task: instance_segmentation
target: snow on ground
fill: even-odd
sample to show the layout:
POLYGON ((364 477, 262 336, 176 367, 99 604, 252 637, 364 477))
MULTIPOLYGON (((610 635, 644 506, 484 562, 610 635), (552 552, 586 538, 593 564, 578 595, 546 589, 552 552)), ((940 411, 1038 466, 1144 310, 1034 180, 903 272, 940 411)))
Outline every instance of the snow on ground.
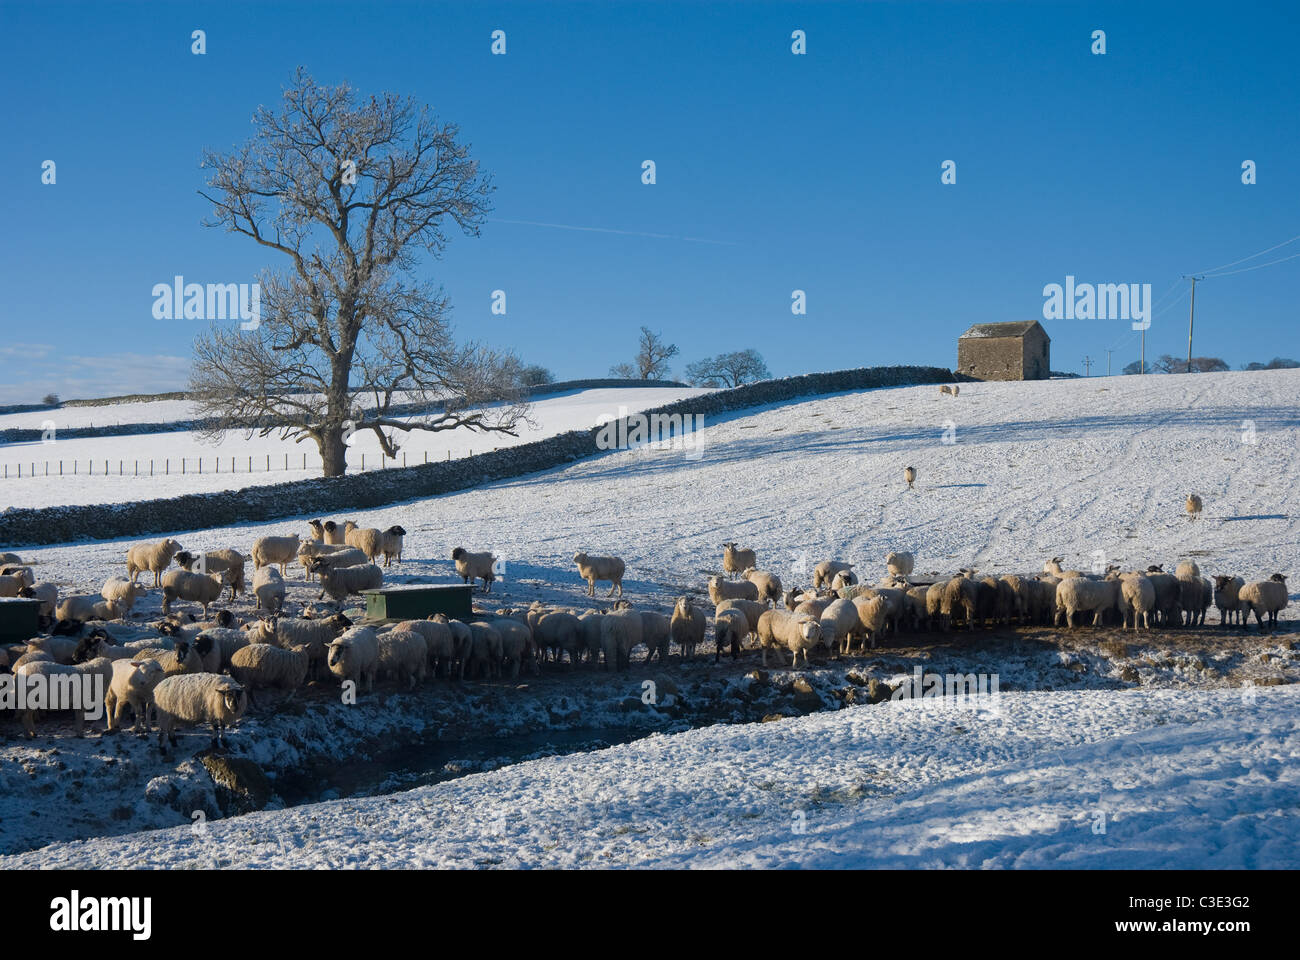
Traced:
MULTIPOLYGON (((1003 717, 978 723, 907 720, 892 705, 854 707, 829 715, 679 732, 601 751, 544 760, 388 797, 258 814, 212 825, 222 862, 376 863, 566 863, 886 865, 1295 866, 1295 688, 1259 689, 1260 706, 1246 709, 1239 692, 1178 689, 1228 680, 1245 663, 1283 683, 1296 678, 1293 636, 1226 635, 1214 629, 1194 632, 1203 649, 1094 656, 1104 634, 1081 628, 1072 636, 1095 646, 1083 659, 1062 656, 1058 672, 1091 680, 1085 692, 1040 669, 1023 670, 1003 717), (1119 821, 1093 835, 1092 817, 1107 777, 1117 780, 1119 821), (804 836, 790 834, 793 804, 817 799, 804 836), (1142 689, 1122 692, 1121 662, 1141 676, 1142 689), (486 823, 505 815, 505 832, 492 841, 486 823), (1150 766, 1132 760, 1133 746, 1161 759, 1150 766), (557 820, 562 811, 588 818, 584 825, 557 820)), ((626 594, 637 606, 664 609, 719 568, 722 541, 737 539, 790 585, 807 583, 814 563, 829 555, 852 560, 875 580, 890 549, 913 549, 919 575, 971 565, 990 572, 1033 572, 1051 555, 1082 567, 1100 557, 1131 567, 1195 557, 1204 574, 1289 575, 1294 590, 1300 553, 1300 370, 967 385, 955 400, 931 386, 838 394, 706 422, 700 455, 643 448, 597 457, 544 473, 351 515, 361 525, 406 527, 406 561, 390 581, 452 581, 451 548, 491 549, 507 562, 493 602, 590 604, 571 561, 574 550, 617 553, 627 559, 626 594), (1181 504, 1191 490, 1205 499, 1204 518, 1188 521, 1181 504), (907 464, 920 473, 914 492, 901 479, 907 464)), ((620 698, 636 699, 640 673, 620 689, 581 672, 571 680, 551 668, 525 692, 493 684, 444 734, 518 737, 571 691, 592 687, 569 728, 608 723, 620 698)), ((12 863, 207 861, 190 834, 172 831, 35 851, 12 863)), ((123 568, 124 540, 28 550, 40 577, 90 592, 123 568)), ((6 747, 5 787, 16 804, 32 806, 66 742, 6 747)), ((175 534, 188 549, 249 548, 259 535, 305 529, 305 518, 175 534)), ((259 742, 289 757, 303 717, 247 720, 233 738, 256 756, 259 742)), ((908 662, 869 667, 876 678, 918 662, 938 670, 954 663, 956 637, 925 637, 908 662)), ((991 653, 978 640, 961 668, 1012 676, 1027 656, 1017 648, 991 653)), ((196 731, 168 767, 141 765, 136 775, 186 778, 188 756, 208 739, 196 731)), ((736 668, 704 662, 676 668, 699 683, 757 665, 751 652, 736 668)), ((392 707, 386 695, 360 704, 373 729, 392 707)), ((292 608, 316 592, 290 575, 292 608)), ((822 668, 800 672, 823 694, 822 668)), ((1139 642, 1159 647, 1170 639, 1159 631, 1139 642)))
POLYGON ((1291 685, 1258 692, 1108 691, 1003 694, 996 711, 949 707, 865 706, 772 723, 709 727, 564 757, 535 760, 387 797, 347 799, 178 828, 55 846, 0 860, 3 868, 354 867, 743 867, 1294 868, 1299 866, 1300 688, 1291 685))
MULTIPOLYGON (((321 461, 314 442, 283 440, 277 435, 247 437, 243 431, 228 431, 219 444, 206 443, 191 431, 85 438, 57 438, 52 442, 0 444, 0 507, 32 507, 141 500, 291 481, 320 475, 321 461)), ((535 402, 530 416, 536 426, 522 425, 517 437, 489 434, 462 429, 431 433, 414 431, 398 440, 410 466, 429 460, 443 460, 534 441, 563 432, 595 426, 602 416, 617 417, 622 406, 634 412, 710 391, 691 388, 635 387, 581 390, 544 397, 535 402)), ((179 420, 193 417, 189 401, 160 401, 93 408, 66 408, 71 420, 58 426, 179 420)), ((348 454, 349 471, 370 470, 381 468, 381 451, 372 432, 355 433, 348 454)), ((0 418, 22 420, 11 426, 40 427, 33 413, 0 418)), ((400 458, 386 466, 401 466, 400 458)))

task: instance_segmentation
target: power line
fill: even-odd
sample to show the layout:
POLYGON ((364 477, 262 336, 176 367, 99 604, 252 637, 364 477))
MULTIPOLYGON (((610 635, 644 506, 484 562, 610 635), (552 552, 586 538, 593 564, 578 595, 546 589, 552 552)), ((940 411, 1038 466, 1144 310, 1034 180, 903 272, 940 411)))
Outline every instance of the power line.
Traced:
POLYGON ((1090 367, 1094 361, 1090 357, 1086 356, 1083 361, 1083 365, 1085 369, 1085 376, 1090 376, 1090 367))
POLYGON ((1203 274, 1209 274, 1234 266, 1290 244, 1300 239, 1300 235, 1298 235, 1271 247, 1246 257, 1207 270, 1199 271, 1203 274))
POLYGON ((1240 273, 1258 269, 1297 258, 1300 258, 1300 254, 1295 254, 1265 263, 1217 274, 1210 274, 1209 277, 1216 279, 1240 273))

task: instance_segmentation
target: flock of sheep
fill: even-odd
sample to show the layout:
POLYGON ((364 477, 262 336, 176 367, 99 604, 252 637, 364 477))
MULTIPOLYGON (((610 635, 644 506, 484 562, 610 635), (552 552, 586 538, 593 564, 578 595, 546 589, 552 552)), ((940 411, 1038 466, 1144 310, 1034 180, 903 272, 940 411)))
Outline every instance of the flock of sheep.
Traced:
MULTIPOLYGON (((517 677, 524 666, 536 674, 546 661, 627 670, 638 646, 664 663, 675 644, 683 660, 692 660, 705 641, 711 621, 702 599, 683 594, 669 613, 636 609, 621 596, 626 564, 619 557, 575 553, 573 560, 592 597, 598 583, 609 583, 610 608, 587 610, 542 605, 478 614, 468 623, 440 615, 392 624, 355 624, 340 611, 348 597, 383 585, 383 566, 402 561, 404 531, 312 520, 310 536, 266 536, 256 541, 249 556, 230 548, 194 555, 171 538, 127 549, 126 576, 109 577, 99 595, 61 597, 55 584, 35 581, 30 568, 10 553, 0 557, 0 595, 39 599, 45 633, 0 652, 0 671, 10 670, 16 678, 101 675, 106 691, 107 730, 116 730, 130 711, 136 732, 147 731, 151 714, 157 719, 159 747, 165 752, 179 723, 211 723, 214 746, 224 744, 224 732, 265 689, 293 690, 328 673, 356 692, 371 691, 381 675, 409 689, 433 675, 459 679, 517 677), (284 616, 288 564, 297 563, 334 606, 304 605, 299 618, 284 616), (246 590, 245 561, 252 559, 255 615, 241 624, 229 609, 208 615, 227 589, 231 601, 246 590), (162 595, 162 618, 143 622, 126 619, 148 590, 143 574, 162 595), (196 605, 203 619, 173 609, 181 602, 196 605)), ((1289 599, 1283 574, 1247 584, 1239 577, 1203 578, 1195 562, 1180 562, 1172 574, 1162 570, 1089 572, 1062 569, 1057 556, 1039 574, 990 576, 966 569, 932 581, 913 577, 913 553, 892 551, 885 558, 886 576, 873 586, 859 583, 852 563, 825 559, 813 568, 811 587, 785 591, 779 575, 758 569, 755 550, 723 544, 722 574, 706 581, 717 663, 725 649, 735 659, 751 636, 760 644, 764 666, 771 652, 790 653, 793 667, 819 647, 838 658, 893 633, 1008 624, 1076 626, 1077 618, 1091 615, 1093 626, 1115 624, 1129 629, 1202 625, 1211 604, 1220 610, 1220 623, 1274 625, 1289 599)), ((490 591, 498 564, 493 554, 457 548, 451 553, 457 575, 490 591)), ((29 736, 34 735, 35 712, 28 710, 20 718, 29 736)))

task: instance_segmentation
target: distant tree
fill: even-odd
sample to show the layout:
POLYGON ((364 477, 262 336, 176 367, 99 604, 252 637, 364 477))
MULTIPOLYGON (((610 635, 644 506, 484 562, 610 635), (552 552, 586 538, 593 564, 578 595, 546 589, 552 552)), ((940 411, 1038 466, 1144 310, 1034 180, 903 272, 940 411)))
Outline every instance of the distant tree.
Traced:
POLYGON ((1187 361, 1168 354, 1163 354, 1154 363, 1154 368, 1156 372, 1163 373, 1183 373, 1188 372, 1187 361))
POLYGON ((525 386, 531 387, 554 383, 554 376, 548 369, 539 365, 530 365, 523 368, 520 375, 522 382, 525 386))
POLYGON ((639 380, 666 379, 669 375, 668 360, 679 353, 676 345, 665 343, 661 335, 642 326, 640 330, 639 348, 632 364, 618 364, 610 369, 611 376, 639 380), (628 370, 632 371, 631 376, 625 376, 628 370))
POLYGON ((1134 375, 1154 372, 1154 366, 1150 363, 1145 364, 1145 369, 1143 369, 1143 363, 1140 361, 1134 361, 1123 368, 1122 374, 1127 375, 1134 375))
POLYGON ((60 400, 59 395, 52 393, 43 396, 42 403, 47 406, 56 407, 60 405, 60 400))
POLYGON ((1230 370, 1230 366, 1222 359, 1215 357, 1193 357, 1190 368, 1192 372, 1220 372, 1230 370))
POLYGON ((694 385, 713 387, 721 386, 734 387, 747 383, 770 378, 771 374, 760 354, 752 349, 727 353, 688 364, 685 370, 686 380, 694 385))
POLYGON ((1243 365, 1242 369, 1251 371, 1275 369, 1289 369, 1300 368, 1300 361, 1293 360, 1288 358, 1275 357, 1273 360, 1266 364, 1258 362, 1253 362, 1243 365))

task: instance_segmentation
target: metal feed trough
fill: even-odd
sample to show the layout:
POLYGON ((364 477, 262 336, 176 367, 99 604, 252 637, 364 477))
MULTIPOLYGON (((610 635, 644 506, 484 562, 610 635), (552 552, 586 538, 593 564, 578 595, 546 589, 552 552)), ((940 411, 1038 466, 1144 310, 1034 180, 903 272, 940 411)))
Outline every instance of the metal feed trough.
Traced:
POLYGON ((469 620, 472 614, 471 587, 467 585, 438 585, 414 584, 385 587, 380 589, 363 591, 366 601, 366 619, 370 621, 423 619, 438 613, 444 614, 450 619, 469 620))
POLYGON ((39 633, 39 615, 42 602, 38 599, 18 598, 0 598, 0 642, 10 643, 27 641, 39 633))

